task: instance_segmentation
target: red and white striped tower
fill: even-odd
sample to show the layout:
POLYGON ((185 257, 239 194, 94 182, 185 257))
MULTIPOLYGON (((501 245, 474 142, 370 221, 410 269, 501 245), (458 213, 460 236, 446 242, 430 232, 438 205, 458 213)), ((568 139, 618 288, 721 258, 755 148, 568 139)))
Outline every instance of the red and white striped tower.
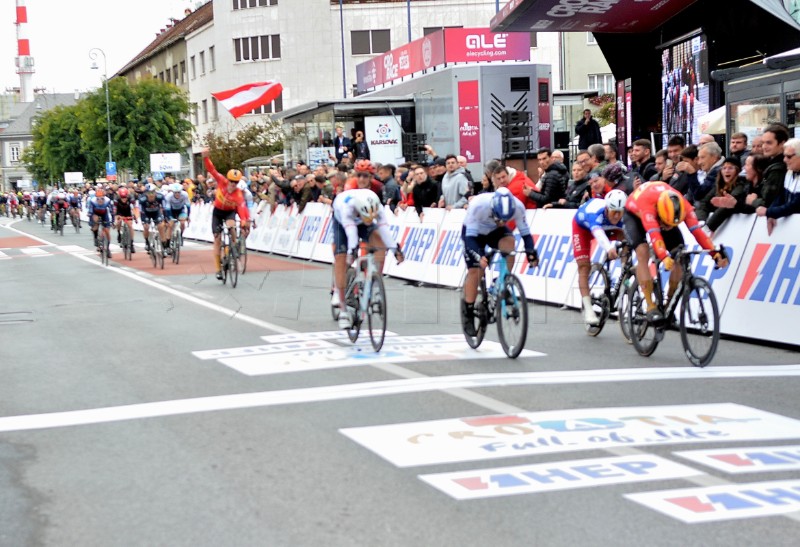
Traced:
POLYGON ((16 0, 16 26, 18 55, 16 59, 17 72, 20 78, 20 98, 22 102, 33 102, 34 98, 34 93, 32 83, 32 78, 34 71, 34 59, 31 55, 30 50, 30 43, 26 33, 27 17, 27 11, 24 0, 16 0))

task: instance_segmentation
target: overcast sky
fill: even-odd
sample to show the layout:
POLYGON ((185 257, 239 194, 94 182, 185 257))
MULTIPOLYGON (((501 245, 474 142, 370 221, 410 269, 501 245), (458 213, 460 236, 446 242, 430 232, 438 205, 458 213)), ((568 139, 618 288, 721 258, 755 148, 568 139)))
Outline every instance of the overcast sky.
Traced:
MULTIPOLYGON (((45 87, 48 92, 70 93, 76 89, 85 90, 102 86, 103 59, 98 57, 99 70, 91 70, 90 48, 101 48, 106 53, 109 76, 114 74, 155 39, 157 32, 168 24, 170 16, 182 20, 185 8, 194 8, 203 2, 193 0, 26 0, 28 16, 27 35, 31 42, 31 54, 35 60, 34 88, 45 87)), ((0 92, 7 88, 19 86, 19 77, 16 73, 15 58, 17 54, 16 39, 16 0, 0 0, 0 92)))

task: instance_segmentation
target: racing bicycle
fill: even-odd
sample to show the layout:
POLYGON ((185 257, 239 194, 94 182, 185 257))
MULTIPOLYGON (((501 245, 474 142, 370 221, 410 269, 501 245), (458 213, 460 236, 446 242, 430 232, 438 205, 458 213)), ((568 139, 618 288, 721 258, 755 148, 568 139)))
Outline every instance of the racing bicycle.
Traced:
MULTIPOLYGON (((516 256, 515 252, 507 253, 492 248, 487 256, 489 264, 482 274, 479 284, 478 293, 474 308, 474 323, 476 335, 472 337, 464 331, 465 338, 469 346, 474 349, 478 348, 484 339, 488 324, 496 323, 500 342, 506 355, 511 358, 518 357, 525 345, 528 327, 528 304, 521 281, 508 270, 506 258, 516 256), (497 276, 487 280, 487 272, 494 272, 496 263, 497 276)), ((462 308, 462 326, 465 321, 462 308)))
POLYGON ((126 218, 121 218, 119 233, 120 233, 120 245, 123 251, 124 256, 126 260, 132 260, 132 247, 133 245, 131 232, 126 218))
POLYGON ((175 219, 172 223, 172 229, 170 241, 170 246, 172 257, 173 264, 179 264, 182 241, 182 233, 180 227, 180 222, 175 219))
POLYGON ((370 340, 373 348, 376 352, 380 351, 384 342, 387 322, 387 306, 386 293, 381 273, 378 269, 374 257, 374 253, 384 249, 377 247, 369 247, 365 256, 357 257, 347 271, 346 277, 345 304, 353 319, 351 328, 347 330, 348 338, 355 343, 359 336, 362 325, 366 319, 370 340))
POLYGON ((627 343, 631 343, 629 331, 629 325, 626 314, 628 300, 627 295, 627 288, 635 274, 630 245, 627 241, 615 241, 615 247, 620 258, 621 271, 613 282, 611 266, 615 262, 606 258, 603 263, 592 263, 589 281, 589 285, 593 308, 599 319, 599 325, 584 324, 587 332, 591 336, 599 335, 612 312, 616 310, 622 334, 627 343))
POLYGON ((150 257, 153 267, 156 268, 164 269, 164 254, 161 239, 157 225, 155 223, 154 218, 149 220, 150 225, 149 234, 147 240, 148 247, 147 251, 150 257))
POLYGON ((247 267, 247 254, 246 238, 242 236, 239 225, 237 225, 237 230, 236 234, 237 240, 237 256, 239 263, 239 269, 241 274, 245 274, 247 267))
POLYGON ((231 281, 231 287, 235 288, 238 282, 239 266, 237 245, 231 245, 231 228, 224 222, 222 230, 221 237, 220 254, 222 274, 222 281, 225 285, 229 277, 231 281))
MULTIPOLYGON (((696 367, 706 367, 713 358, 717 348, 720 336, 720 320, 718 304, 711 285, 703 278, 694 275, 691 268, 691 260, 693 256, 708 253, 703 249, 691 251, 681 244, 671 254, 682 267, 683 273, 678 286, 669 301, 664 304, 662 281, 659 275, 653 276, 653 298, 657 304, 661 318, 655 321, 649 320, 647 316, 647 302, 634 277, 628 291, 630 306, 628 312, 631 338, 636 351, 643 356, 652 355, 668 328, 675 326, 674 314, 680 305, 678 326, 684 351, 689 361, 696 367)), ((726 256, 724 247, 720 245, 718 252, 724 257, 726 256)), ((659 273, 661 261, 656 260, 656 273, 659 273)))

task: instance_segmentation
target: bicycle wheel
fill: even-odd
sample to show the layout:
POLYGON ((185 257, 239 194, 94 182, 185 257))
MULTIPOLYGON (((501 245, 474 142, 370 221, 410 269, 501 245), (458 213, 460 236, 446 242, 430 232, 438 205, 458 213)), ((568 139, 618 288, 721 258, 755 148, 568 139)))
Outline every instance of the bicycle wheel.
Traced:
POLYGON ((100 230, 99 241, 99 245, 101 256, 101 261, 104 266, 108 266, 109 261, 108 256, 108 242, 101 227, 100 230))
POLYGON ((239 266, 237 249, 235 245, 229 247, 230 251, 229 260, 229 272, 231 280, 231 285, 233 289, 237 286, 239 273, 239 266))
POLYGON ((584 323, 586 332, 591 336, 596 336, 603 330, 605 323, 610 315, 611 307, 609 296, 610 284, 608 274, 603 264, 592 263, 589 279, 589 286, 593 309, 597 315, 599 320, 599 324, 594 326, 584 323))
MULTIPOLYGON (((638 353, 643 356, 651 356, 657 347, 660 340, 656 327, 650 324, 647 318, 647 302, 635 278, 628 289, 628 319, 632 344, 638 353)), ((659 297, 654 289, 653 298, 660 302, 659 297)))
POLYGON ((63 210, 63 209, 59 211, 59 212, 57 224, 57 230, 62 237, 64 234, 64 228, 65 220, 64 216, 65 214, 63 210))
POLYGON ((154 266, 158 269, 164 269, 164 263, 163 248, 161 240, 159 235, 155 235, 152 242, 151 247, 154 251, 156 265, 154 266))
POLYGON ((719 313, 717 302, 713 291, 709 283, 703 278, 693 277, 684 291, 681 302, 680 321, 680 334, 684 350, 690 362, 696 367, 704 367, 710 363, 714 356, 717 348, 720 336, 719 313))
POLYGON ((382 278, 379 274, 375 273, 372 277, 371 287, 368 301, 367 314, 369 334, 372 345, 375 351, 379 352, 382 347, 384 341, 387 322, 387 306, 385 289, 382 278))
POLYGON ((122 231, 121 241, 121 245, 123 250, 125 260, 132 260, 130 233, 126 223, 123 222, 122 231))
MULTIPOLYGON (((477 349, 482 342, 485 336, 488 322, 487 312, 487 291, 484 277, 481 277, 479 284, 478 291, 474 305, 474 317, 473 321, 475 328, 476 336, 471 336, 464 331, 465 340, 472 349, 477 349)), ((462 330, 463 328, 463 318, 462 316, 462 330)))
POLYGON ((179 227, 176 223, 176 229, 173 230, 171 241, 170 243, 172 251, 172 260, 174 264, 179 264, 180 256, 180 232, 179 227))
POLYGON ((528 305, 522 285, 518 278, 511 274, 507 274, 504 288, 498 296, 497 305, 495 309, 499 339, 504 351, 509 358, 516 358, 521 353, 526 341, 528 326, 528 305))
POLYGON ((152 232, 148 238, 149 244, 149 248, 148 253, 150 257, 154 269, 157 265, 157 260, 155 246, 155 236, 154 238, 152 232))
MULTIPOLYGON (((223 285, 227 284, 228 275, 229 267, 229 262, 228 258, 230 253, 229 252, 230 245, 224 239, 220 250, 221 256, 221 263, 222 279, 223 285)), ((224 234, 222 237, 225 238, 224 234)))
POLYGON ((237 241, 237 245, 238 249, 237 256, 239 264, 239 269, 241 274, 246 273, 247 265, 247 251, 246 242, 243 237, 239 237, 237 241))
POLYGON ((76 233, 80 233, 80 228, 77 215, 72 215, 71 217, 71 221, 76 233))
POLYGON ((347 309, 353 313, 353 320, 352 327, 346 331, 351 342, 355 343, 359 336, 361 323, 360 304, 360 298, 363 287, 361 283, 356 281, 355 276, 355 270, 351 267, 347 269, 346 280, 345 303, 347 309))
POLYGON ((633 272, 628 272, 622 279, 620 284, 619 293, 617 297, 617 313, 620 329, 623 337, 626 343, 631 344, 629 307, 630 301, 628 287, 634 278, 633 272))

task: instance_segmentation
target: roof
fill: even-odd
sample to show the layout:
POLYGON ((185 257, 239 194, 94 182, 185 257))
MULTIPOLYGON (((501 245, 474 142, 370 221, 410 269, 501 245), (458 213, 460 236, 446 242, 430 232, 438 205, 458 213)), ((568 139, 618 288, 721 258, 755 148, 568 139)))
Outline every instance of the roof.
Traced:
POLYGON ((178 22, 173 26, 158 35, 155 40, 146 47, 130 61, 117 72, 115 76, 119 76, 123 75, 138 65, 170 46, 176 42, 185 38, 185 36, 213 21, 213 1, 210 0, 202 6, 178 22))
POLYGON ((58 106, 70 106, 75 105, 78 101, 73 93, 63 93, 61 94, 41 94, 35 95, 33 102, 27 103, 20 103, 24 108, 18 117, 12 121, 10 125, 0 134, 0 138, 7 140, 13 137, 22 137, 31 136, 31 123, 33 118, 40 113, 50 110, 58 106))

